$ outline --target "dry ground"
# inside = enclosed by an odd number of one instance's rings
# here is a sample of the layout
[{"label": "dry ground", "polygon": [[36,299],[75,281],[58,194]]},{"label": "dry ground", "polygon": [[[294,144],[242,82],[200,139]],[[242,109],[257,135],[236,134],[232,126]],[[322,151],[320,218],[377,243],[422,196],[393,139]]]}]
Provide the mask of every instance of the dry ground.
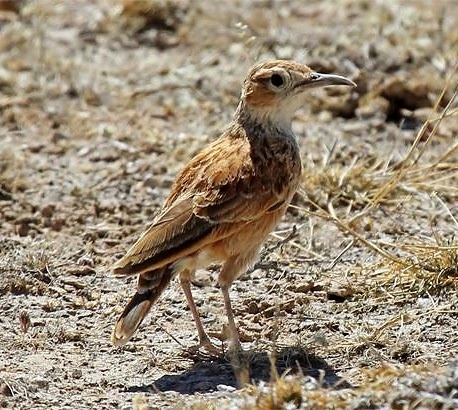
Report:
[{"label": "dry ground", "polygon": [[[9,408],[247,408],[458,409],[458,239],[458,118],[457,109],[458,3],[454,1],[277,1],[67,0],[3,2],[0,23],[0,405]],[[346,75],[359,84],[356,90],[320,90],[310,95],[309,102],[293,123],[301,144],[304,166],[303,185],[284,221],[265,246],[260,263],[233,286],[232,295],[253,384],[237,390],[232,370],[227,361],[187,355],[185,349],[197,341],[194,326],[177,282],[167,290],[136,337],[123,349],[113,349],[108,339],[115,318],[133,290],[134,280],[123,283],[110,275],[109,267],[139,235],[163,202],[176,173],[186,161],[225,127],[236,105],[243,77],[252,63],[274,58],[287,58],[305,62],[318,70]],[[213,269],[197,274],[195,293],[205,323],[215,339],[225,340],[223,305]]]}]

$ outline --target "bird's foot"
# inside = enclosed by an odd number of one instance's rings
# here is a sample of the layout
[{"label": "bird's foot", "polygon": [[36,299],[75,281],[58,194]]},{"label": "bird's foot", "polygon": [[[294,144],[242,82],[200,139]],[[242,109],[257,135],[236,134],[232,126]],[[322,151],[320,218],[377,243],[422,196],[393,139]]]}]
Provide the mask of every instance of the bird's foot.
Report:
[{"label": "bird's foot", "polygon": [[252,359],[252,356],[249,351],[245,351],[242,346],[239,340],[231,342],[228,350],[225,357],[229,362],[231,366],[233,371],[239,387],[243,387],[250,383],[250,363]]},{"label": "bird's foot", "polygon": [[231,342],[225,352],[225,356],[229,361],[238,360],[239,360],[239,358],[243,357],[245,352],[242,347],[241,343],[237,341],[237,343]]},{"label": "bird's foot", "polygon": [[202,358],[208,359],[209,358],[220,358],[224,356],[224,350],[221,348],[219,348],[212,343],[208,337],[203,339],[196,345],[187,348],[187,352],[192,356],[196,356]]}]

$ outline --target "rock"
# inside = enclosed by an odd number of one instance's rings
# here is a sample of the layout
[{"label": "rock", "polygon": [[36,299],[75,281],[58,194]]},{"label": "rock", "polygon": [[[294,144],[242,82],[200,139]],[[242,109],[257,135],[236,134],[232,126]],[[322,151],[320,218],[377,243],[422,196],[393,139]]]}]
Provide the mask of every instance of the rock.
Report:
[{"label": "rock", "polygon": [[44,206],[43,206],[41,210],[41,215],[46,218],[51,218],[53,215],[55,211],[55,207],[56,208],[54,204],[48,204]]},{"label": "rock", "polygon": [[30,230],[30,226],[25,222],[19,223],[21,224],[16,225],[16,231],[19,236],[23,237],[27,236]]},{"label": "rock", "polygon": [[50,226],[53,230],[58,232],[61,231],[61,230],[65,223],[64,219],[60,218],[53,218],[50,223]]},{"label": "rock", "polygon": [[221,384],[217,385],[217,391],[228,392],[232,392],[236,390],[236,388],[232,386]]},{"label": "rock", "polygon": [[293,292],[300,293],[307,293],[311,290],[312,290],[314,286],[314,282],[311,278],[307,278],[298,283],[291,286],[290,288]]},{"label": "rock", "polygon": [[22,6],[22,1],[20,0],[3,0],[1,1],[0,2],[0,11],[5,12],[10,12],[14,13],[19,14],[21,6]]},{"label": "rock", "polygon": [[340,302],[345,300],[349,298],[355,294],[355,289],[349,284],[343,284],[332,282],[326,292],[327,294],[328,299],[333,300]]},{"label": "rock", "polygon": [[82,373],[81,369],[77,368],[73,370],[71,374],[72,378],[76,379],[80,379],[82,377]]},{"label": "rock", "polygon": [[65,134],[61,132],[58,131],[53,134],[51,139],[52,143],[56,144],[62,141],[65,141],[69,139],[69,137]]},{"label": "rock", "polygon": [[39,389],[46,389],[46,391],[49,387],[49,381],[43,378],[37,378],[31,382],[36,385]]},{"label": "rock", "polygon": [[0,386],[0,393],[4,396],[13,396],[13,393],[9,385],[5,383],[2,383]]},{"label": "rock", "polygon": [[260,309],[259,308],[258,303],[252,300],[253,301],[249,301],[246,311],[251,314],[255,314],[259,313]]}]

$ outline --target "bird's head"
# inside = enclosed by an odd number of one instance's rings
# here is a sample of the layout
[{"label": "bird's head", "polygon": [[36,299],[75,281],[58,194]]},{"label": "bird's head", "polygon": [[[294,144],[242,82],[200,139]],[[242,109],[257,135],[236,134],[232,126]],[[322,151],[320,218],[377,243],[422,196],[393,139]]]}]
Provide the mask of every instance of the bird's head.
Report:
[{"label": "bird's head", "polygon": [[241,103],[245,110],[249,111],[249,115],[263,121],[267,121],[278,127],[290,127],[292,118],[296,110],[304,104],[304,92],[312,88],[334,85],[357,86],[354,82],[340,75],[317,73],[307,66],[296,62],[284,60],[273,61],[253,66],[250,70],[245,80],[242,92]]}]

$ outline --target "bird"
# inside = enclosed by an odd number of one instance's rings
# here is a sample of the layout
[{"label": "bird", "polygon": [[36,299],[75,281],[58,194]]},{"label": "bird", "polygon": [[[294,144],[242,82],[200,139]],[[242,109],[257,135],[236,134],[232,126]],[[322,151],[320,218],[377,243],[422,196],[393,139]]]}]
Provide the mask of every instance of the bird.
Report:
[{"label": "bird", "polygon": [[111,339],[115,346],[122,346],[129,340],[172,279],[177,275],[196,326],[199,340],[197,347],[213,353],[218,350],[212,343],[204,328],[191,291],[191,282],[197,270],[218,262],[221,266],[218,278],[228,322],[230,350],[242,349],[229,294],[230,287],[237,278],[255,263],[262,245],[285,213],[299,185],[302,167],[298,141],[292,129],[292,120],[296,111],[304,105],[306,92],[312,88],[324,86],[357,86],[352,80],[339,75],[318,73],[304,64],[289,60],[275,60],[254,65],[249,71],[244,81],[239,102],[232,120],[219,137],[192,158],[177,176],[163,206],[150,225],[122,258],[115,262],[112,271],[117,278],[137,275],[137,289],[115,324]]}]

